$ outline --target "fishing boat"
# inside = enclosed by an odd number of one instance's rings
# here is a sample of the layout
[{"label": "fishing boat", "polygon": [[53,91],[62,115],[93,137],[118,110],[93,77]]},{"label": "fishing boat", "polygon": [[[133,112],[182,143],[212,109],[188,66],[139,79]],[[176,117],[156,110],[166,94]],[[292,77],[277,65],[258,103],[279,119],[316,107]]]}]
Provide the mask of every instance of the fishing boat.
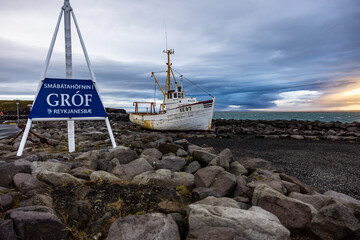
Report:
[{"label": "fishing boat", "polygon": [[[155,76],[154,71],[151,75],[155,80],[163,95],[163,102],[160,106],[158,112],[155,111],[156,102],[134,102],[135,112],[129,114],[130,121],[147,129],[154,130],[176,130],[180,131],[195,130],[210,130],[212,121],[215,101],[215,97],[211,96],[211,100],[201,101],[197,101],[195,97],[187,97],[183,87],[183,76],[180,75],[181,84],[179,85],[175,77],[170,60],[170,55],[174,53],[174,49],[164,50],[167,55],[167,75],[164,90]],[[150,108],[148,107],[146,112],[139,112],[139,105],[143,104],[149,104]]]}]

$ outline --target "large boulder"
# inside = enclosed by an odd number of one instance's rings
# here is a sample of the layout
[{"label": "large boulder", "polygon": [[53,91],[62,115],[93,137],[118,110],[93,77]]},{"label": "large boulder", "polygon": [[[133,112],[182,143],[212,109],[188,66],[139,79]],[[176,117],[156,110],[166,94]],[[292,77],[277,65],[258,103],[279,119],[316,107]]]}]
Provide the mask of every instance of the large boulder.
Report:
[{"label": "large boulder", "polygon": [[269,162],[263,159],[259,158],[242,158],[238,160],[247,170],[251,172],[254,171],[259,168],[264,169],[270,169],[271,166]]},{"label": "large boulder", "polygon": [[34,177],[30,174],[22,173],[18,173],[13,178],[15,186],[19,189],[22,194],[26,194],[30,192],[31,191],[35,192],[41,188],[43,188],[47,186],[44,182],[39,181],[38,179]]},{"label": "large boulder", "polygon": [[112,173],[121,179],[131,181],[133,177],[140,174],[144,172],[153,170],[153,168],[146,159],[143,158],[139,158],[127,164],[119,165],[116,166],[112,171]]},{"label": "large boulder", "polygon": [[10,219],[13,221],[16,232],[19,237],[24,240],[43,239],[53,240],[57,240],[66,239],[68,232],[65,226],[61,221],[56,215],[54,211],[50,208],[42,206],[33,206],[29,207],[22,207],[7,211],[4,219]]},{"label": "large boulder", "polygon": [[37,174],[37,177],[39,180],[52,185],[57,186],[71,184],[80,184],[84,182],[84,180],[82,179],[76,178],[71,175],[67,173],[57,172],[53,172],[45,170]]},{"label": "large boulder", "polygon": [[68,173],[70,172],[70,168],[67,166],[63,164],[56,162],[45,162],[33,161],[31,167],[32,171],[32,174],[35,178],[40,172],[46,171],[55,172]]},{"label": "large boulder", "polygon": [[93,181],[97,182],[98,181],[102,181],[110,183],[120,183],[121,181],[122,180],[113,174],[109,173],[105,171],[101,171],[101,170],[99,171],[94,171],[90,176],[90,180]]},{"label": "large boulder", "polygon": [[77,178],[85,179],[86,180],[90,180],[90,176],[91,174],[94,170],[91,169],[84,166],[80,167],[78,167],[71,170],[70,174]]},{"label": "large boulder", "polygon": [[140,157],[144,157],[149,156],[156,159],[160,159],[163,155],[158,149],[154,148],[146,148],[148,149],[144,149],[140,156]]},{"label": "large boulder", "polygon": [[236,176],[226,171],[221,171],[216,177],[216,178],[214,181],[211,185],[211,187],[216,189],[222,197],[224,196],[228,196],[232,191],[236,183]]},{"label": "large boulder", "polygon": [[224,170],[222,167],[216,166],[210,166],[208,167],[202,168],[197,171],[194,176],[195,176],[195,187],[205,187],[207,188],[211,186],[211,185],[214,181],[217,175]]},{"label": "large boulder", "polygon": [[333,191],[328,191],[324,193],[324,196],[330,197],[337,202],[343,204],[351,210],[352,212],[358,219],[360,222],[360,200],[355,199],[345,194]]},{"label": "large boulder", "polygon": [[3,187],[8,187],[11,183],[15,175],[20,172],[28,172],[26,167],[24,167],[18,166],[13,163],[3,163],[5,164],[0,164],[0,186]]},{"label": "large boulder", "polygon": [[213,196],[217,198],[221,197],[220,195],[215,188],[210,188],[198,187],[194,189],[193,188],[192,195],[192,199],[196,201],[199,200],[207,198],[205,197]]},{"label": "large boulder", "polygon": [[241,233],[238,233],[235,229],[227,227],[212,227],[206,226],[204,227],[190,232],[187,237],[186,240],[220,240],[218,239],[225,240],[247,240],[247,238],[244,238]]},{"label": "large boulder", "polygon": [[201,167],[202,166],[198,163],[200,162],[194,161],[192,162],[186,167],[185,172],[193,174],[197,172]]},{"label": "large boulder", "polygon": [[161,213],[148,213],[141,215],[136,215],[118,218],[111,226],[108,233],[106,240],[135,240],[139,239],[146,240],[180,240],[180,236],[177,224],[170,215],[166,215]]},{"label": "large boulder", "polygon": [[161,161],[157,164],[157,168],[160,169],[168,169],[174,172],[180,171],[186,164],[186,162],[183,158],[172,156],[166,156],[168,157],[163,157]]},{"label": "large boulder", "polygon": [[172,153],[177,154],[175,153],[179,150],[178,149],[182,148],[182,146],[172,143],[160,143],[158,147],[158,150],[163,154]]},{"label": "large boulder", "polygon": [[236,176],[245,175],[248,173],[248,172],[245,167],[238,162],[239,161],[235,161],[230,164],[230,172]]},{"label": "large boulder", "polygon": [[214,206],[202,204],[191,204],[189,207],[189,229],[190,233],[206,227],[222,227],[234,229],[237,233],[237,234],[246,239],[251,240],[265,239],[274,240],[290,239],[290,232],[282,225],[277,217],[270,213],[258,207],[253,207],[248,210],[244,210],[232,207]]},{"label": "large boulder", "polygon": [[332,204],[322,207],[319,211],[313,218],[311,224],[311,231],[320,238],[325,240],[330,239],[338,240],[347,238],[356,234],[360,235],[360,223],[358,219],[354,215],[351,210],[341,203],[332,200]]},{"label": "large boulder", "polygon": [[237,196],[244,197],[251,197],[252,195],[252,191],[250,187],[247,184],[245,177],[241,176],[238,176],[236,180],[236,184],[234,188],[233,195],[235,197],[239,197]]},{"label": "large boulder", "polygon": [[144,172],[134,177],[131,182],[137,184],[147,184],[153,182],[154,180],[163,181],[168,181],[171,179],[172,175],[171,171],[167,169],[161,169],[154,171],[150,171]]},{"label": "large boulder", "polygon": [[216,155],[203,150],[194,150],[192,154],[194,160],[199,162],[201,165],[205,166],[209,164],[216,156]]},{"label": "large boulder", "polygon": [[309,226],[311,222],[313,215],[318,211],[310,205],[295,199],[287,197],[275,190],[264,184],[263,184],[256,187],[253,194],[252,203],[253,206],[258,206],[272,213],[277,216],[282,224],[289,229],[303,229]]},{"label": "large boulder", "polygon": [[209,196],[199,201],[192,203],[195,204],[201,204],[215,206],[219,206],[228,207],[237,208],[241,209],[242,205],[242,204],[238,202],[233,199],[225,197],[220,197],[220,198],[212,196]]},{"label": "large boulder", "polygon": [[13,199],[10,195],[11,194],[5,194],[1,192],[0,193],[0,209],[7,209],[11,208],[14,204],[14,200]]},{"label": "large boulder", "polygon": [[1,217],[0,219],[0,239],[3,240],[16,240],[16,233],[14,227],[13,221],[11,219],[3,220]]},{"label": "large boulder", "polygon": [[279,175],[282,180],[293,183],[299,186],[300,190],[301,193],[306,194],[312,194],[314,192],[310,187],[303,183],[298,179],[292,176],[287,175],[284,173],[280,173]]},{"label": "large boulder", "polygon": [[125,164],[129,163],[134,160],[138,158],[137,153],[133,150],[130,149],[130,148],[122,146],[118,146],[115,148],[110,150],[110,151],[106,159],[107,160],[109,161],[113,159],[113,158],[117,158],[118,159],[120,164]]},{"label": "large boulder", "polygon": [[324,206],[328,204],[328,203],[331,199],[331,197],[321,194],[317,193],[311,194],[313,195],[304,194],[296,192],[293,192],[288,195],[288,197],[289,197],[299,200],[306,203],[310,204],[318,210],[319,210]]}]

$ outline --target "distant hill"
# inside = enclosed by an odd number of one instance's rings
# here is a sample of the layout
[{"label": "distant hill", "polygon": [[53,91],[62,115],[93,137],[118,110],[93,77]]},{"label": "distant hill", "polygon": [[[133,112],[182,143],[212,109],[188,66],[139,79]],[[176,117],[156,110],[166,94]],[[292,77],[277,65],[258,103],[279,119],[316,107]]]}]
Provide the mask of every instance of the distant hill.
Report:
[{"label": "distant hill", "polygon": [[[1,111],[5,114],[16,114],[17,110],[16,100],[0,100],[0,111]],[[19,110],[20,114],[28,114],[30,109],[26,106],[33,103],[33,101],[19,101]]]}]

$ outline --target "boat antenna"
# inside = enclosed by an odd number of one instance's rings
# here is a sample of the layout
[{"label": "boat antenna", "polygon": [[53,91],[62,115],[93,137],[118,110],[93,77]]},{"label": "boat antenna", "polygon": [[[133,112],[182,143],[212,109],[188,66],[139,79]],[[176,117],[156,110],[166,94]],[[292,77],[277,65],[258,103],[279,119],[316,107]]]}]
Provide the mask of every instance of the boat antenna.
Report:
[{"label": "boat antenna", "polygon": [[165,34],[166,46],[166,50],[168,50],[167,39],[167,35],[166,22],[165,23]]}]

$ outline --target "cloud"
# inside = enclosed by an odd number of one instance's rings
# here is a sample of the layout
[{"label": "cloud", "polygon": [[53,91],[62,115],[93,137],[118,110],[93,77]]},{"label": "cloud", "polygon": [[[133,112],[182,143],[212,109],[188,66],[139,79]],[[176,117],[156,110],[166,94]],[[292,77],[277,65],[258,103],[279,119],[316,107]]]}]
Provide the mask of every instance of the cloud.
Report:
[{"label": "cloud", "polygon": [[[187,95],[196,96],[200,99],[209,98],[208,92],[216,97],[216,110],[241,110],[254,109],[288,110],[297,109],[322,110],[352,106],[357,109],[356,98],[340,94],[358,89],[360,70],[360,20],[360,2],[355,0],[288,1],[284,0],[270,1],[221,1],[217,0],[207,1],[134,1],[96,0],[78,1],[71,1],[78,21],[100,89],[106,104],[110,106],[130,109],[134,100],[152,100],[154,96],[154,81],[149,73],[166,70],[166,55],[161,52],[165,47],[165,22],[167,27],[168,47],[175,48],[175,55],[172,55],[173,68],[207,91],[204,92],[185,79],[184,84]],[[25,1],[10,1],[0,0],[0,21],[5,23],[0,26],[0,96],[30,95],[35,93],[60,9],[61,4],[43,0]],[[47,77],[65,77],[63,29],[61,25]],[[74,30],[72,40],[74,53],[73,60],[74,78],[90,78],[90,76]],[[161,100],[160,90],[156,91],[156,99]],[[164,83],[164,75],[157,74],[160,81]]]}]

